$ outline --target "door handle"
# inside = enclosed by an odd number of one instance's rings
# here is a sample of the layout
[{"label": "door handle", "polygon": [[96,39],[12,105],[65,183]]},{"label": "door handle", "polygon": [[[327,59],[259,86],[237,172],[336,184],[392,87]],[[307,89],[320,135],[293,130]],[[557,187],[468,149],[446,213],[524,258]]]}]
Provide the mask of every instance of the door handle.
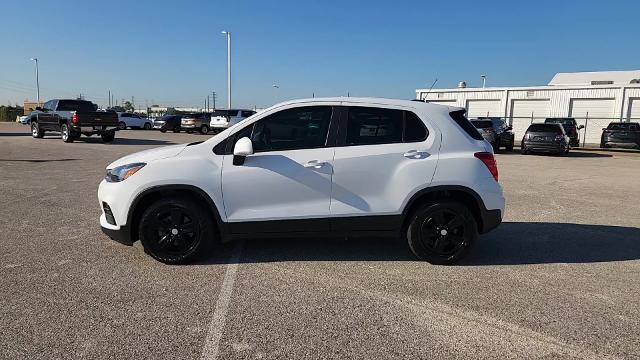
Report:
[{"label": "door handle", "polygon": [[306,168],[310,168],[319,169],[327,163],[325,162],[320,162],[317,160],[312,160],[303,165]]},{"label": "door handle", "polygon": [[410,150],[403,154],[404,157],[411,158],[425,158],[429,156],[429,155],[426,151]]}]

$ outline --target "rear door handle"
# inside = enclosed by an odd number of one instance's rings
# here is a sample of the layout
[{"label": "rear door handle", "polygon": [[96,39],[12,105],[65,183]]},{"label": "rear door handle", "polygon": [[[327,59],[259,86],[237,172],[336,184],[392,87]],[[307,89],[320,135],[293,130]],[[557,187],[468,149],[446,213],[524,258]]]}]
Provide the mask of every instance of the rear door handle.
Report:
[{"label": "rear door handle", "polygon": [[310,168],[319,169],[323,166],[327,164],[326,162],[321,162],[317,160],[312,160],[303,165],[306,168]]},{"label": "rear door handle", "polygon": [[421,158],[425,158],[429,156],[429,155],[426,151],[410,150],[403,154],[404,157],[410,158],[414,158],[418,159]]}]

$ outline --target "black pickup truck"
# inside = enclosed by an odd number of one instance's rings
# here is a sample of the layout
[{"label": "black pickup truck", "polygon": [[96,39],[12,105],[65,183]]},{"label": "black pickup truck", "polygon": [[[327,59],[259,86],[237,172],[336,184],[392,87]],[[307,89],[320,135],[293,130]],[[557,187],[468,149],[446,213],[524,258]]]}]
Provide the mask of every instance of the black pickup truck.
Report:
[{"label": "black pickup truck", "polygon": [[60,132],[63,142],[72,142],[77,139],[82,135],[89,136],[96,134],[100,135],[104,143],[114,141],[116,131],[118,126],[118,118],[117,113],[113,112],[97,111],[97,106],[90,101],[82,100],[55,99],[46,102],[42,107],[39,107],[29,115],[31,126],[32,136],[35,138],[42,138],[47,131]]}]

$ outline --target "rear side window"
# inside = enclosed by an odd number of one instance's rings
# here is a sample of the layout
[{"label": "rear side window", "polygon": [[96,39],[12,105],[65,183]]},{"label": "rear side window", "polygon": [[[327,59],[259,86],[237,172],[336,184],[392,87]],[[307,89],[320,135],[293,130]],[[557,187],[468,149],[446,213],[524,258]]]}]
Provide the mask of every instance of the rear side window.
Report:
[{"label": "rear side window", "polygon": [[562,129],[561,127],[557,125],[547,124],[534,124],[529,126],[529,127],[526,132],[538,132],[555,133],[560,134],[562,133]]},{"label": "rear side window", "polygon": [[483,137],[465,116],[464,113],[467,111],[463,110],[456,111],[450,112],[450,116],[458,126],[464,130],[471,137],[476,140],[483,140]]},{"label": "rear side window", "polygon": [[368,145],[394,143],[398,143],[402,142],[403,111],[401,110],[361,107],[350,107],[348,111],[347,129],[346,136],[346,145]]},{"label": "rear side window", "polygon": [[232,117],[236,117],[238,114],[238,110],[229,110],[228,112],[228,116]]},{"label": "rear side window", "polygon": [[404,111],[405,119],[405,125],[404,129],[403,142],[421,142],[425,140],[428,136],[428,131],[421,119],[414,113],[409,111]]}]

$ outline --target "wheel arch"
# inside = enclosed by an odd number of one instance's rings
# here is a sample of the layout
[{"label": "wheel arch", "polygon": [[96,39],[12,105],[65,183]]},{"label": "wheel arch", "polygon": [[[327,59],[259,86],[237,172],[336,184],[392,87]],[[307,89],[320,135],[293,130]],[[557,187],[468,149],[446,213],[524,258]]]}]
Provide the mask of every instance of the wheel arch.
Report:
[{"label": "wheel arch", "polygon": [[487,210],[482,199],[479,194],[472,189],[464,186],[450,185],[430,187],[419,191],[411,197],[404,208],[403,215],[402,230],[405,231],[410,221],[413,214],[424,204],[440,200],[454,200],[468,207],[475,219],[477,223],[480,233],[484,233],[485,226],[484,221],[484,214]]},{"label": "wheel arch", "polygon": [[192,185],[177,184],[175,185],[164,185],[152,187],[143,191],[135,197],[129,209],[127,217],[127,223],[129,227],[131,242],[138,240],[138,229],[139,221],[145,209],[154,202],[164,197],[172,195],[176,195],[188,197],[201,203],[215,219],[214,224],[215,230],[220,236],[222,241],[225,237],[226,231],[218,209],[215,203],[207,193],[199,187]]}]

